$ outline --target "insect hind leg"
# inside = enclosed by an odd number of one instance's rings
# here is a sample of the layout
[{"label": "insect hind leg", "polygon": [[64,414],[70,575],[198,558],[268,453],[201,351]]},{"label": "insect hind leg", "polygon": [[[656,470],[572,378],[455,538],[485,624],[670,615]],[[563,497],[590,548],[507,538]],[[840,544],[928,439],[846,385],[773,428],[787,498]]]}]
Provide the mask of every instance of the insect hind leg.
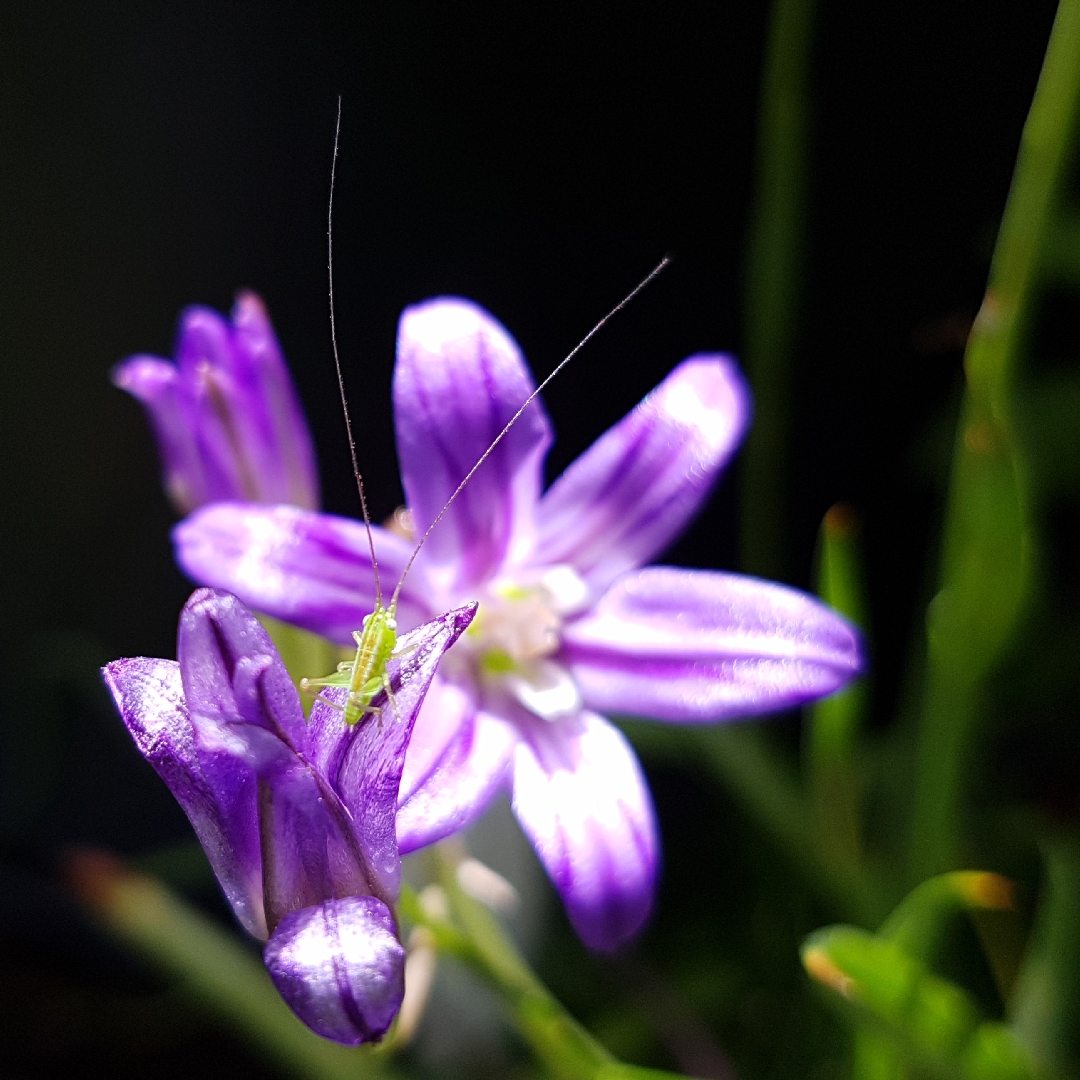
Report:
[{"label": "insect hind leg", "polygon": [[383,678],[383,688],[392,707],[396,722],[400,723],[402,718],[399,709],[396,697],[393,692],[388,674],[384,673]]},{"label": "insect hind leg", "polygon": [[[396,697],[393,692],[389,676],[384,673],[380,682],[379,689],[385,692],[389,703],[394,713],[395,720],[400,723],[402,718]],[[361,714],[378,715],[379,728],[382,729],[382,714],[385,706],[374,706],[369,703],[350,702],[350,708],[354,709]]]}]

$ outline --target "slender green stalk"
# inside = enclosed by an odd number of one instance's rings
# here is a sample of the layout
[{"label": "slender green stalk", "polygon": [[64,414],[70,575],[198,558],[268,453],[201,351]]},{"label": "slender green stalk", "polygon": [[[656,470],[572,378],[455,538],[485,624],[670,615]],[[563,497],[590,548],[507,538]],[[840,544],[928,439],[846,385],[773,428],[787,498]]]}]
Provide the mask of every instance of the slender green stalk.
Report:
[{"label": "slender green stalk", "polygon": [[[830,848],[842,851],[849,860],[858,861],[861,857],[861,794],[856,755],[866,701],[865,681],[858,680],[843,689],[815,703],[806,710],[805,753],[819,836],[828,838]],[[838,503],[825,514],[819,535],[817,593],[832,607],[860,627],[866,626],[858,536],[859,522],[853,510]]]},{"label": "slender green stalk", "polygon": [[1080,919],[1076,905],[1080,896],[1080,835],[1061,834],[1050,837],[1043,845],[1046,872],[1033,939],[1022,969],[1011,1005],[1013,1031],[1041,1065],[1059,1075],[1074,1077],[1080,1074]]},{"label": "slender green stalk", "polygon": [[804,236],[808,82],[813,0],[775,0],[772,8],[763,68],[758,129],[756,191],[749,235],[746,275],[744,364],[755,395],[755,417],[742,457],[740,524],[741,564],[746,571],[769,577],[783,577],[784,505],[791,357],[793,349]]},{"label": "slender green stalk", "polygon": [[956,871],[923,881],[902,901],[878,930],[878,936],[896,944],[908,954],[928,964],[934,963],[948,923],[960,912],[1010,911],[1014,903],[1012,883],[995,873],[980,871]]},{"label": "slender green stalk", "polygon": [[232,936],[155,879],[130,872],[109,855],[87,852],[73,861],[71,876],[77,892],[114,936],[167,975],[173,977],[196,1005],[228,1023],[255,1051],[277,1065],[283,1074],[311,1080],[361,1080],[378,1077],[388,1080],[394,1075],[370,1048],[351,1049],[323,1039],[308,1030],[281,999],[261,962]]},{"label": "slender green stalk", "polygon": [[916,881],[958,865],[961,846],[961,813],[966,777],[976,743],[978,713],[986,678],[1008,644],[1021,614],[1029,578],[1031,541],[1024,465],[1014,430],[1015,377],[1033,314],[1041,248],[1062,183],[1074,134],[1080,87],[1080,0],[1061,0],[1034,98],[1024,129],[1017,163],[993,257],[987,291],[968,343],[965,359],[966,389],[957,436],[944,532],[941,587],[928,612],[927,670],[921,723],[910,859],[911,880]]},{"label": "slender green stalk", "polygon": [[449,904],[449,919],[431,914],[407,885],[402,890],[401,911],[410,920],[429,929],[437,947],[467,965],[499,994],[521,1036],[554,1076],[567,1080],[675,1080],[675,1074],[629,1065],[619,1062],[571,1017],[535,975],[490,911],[462,891],[456,880],[457,859],[453,845],[443,844],[437,850],[439,882]]}]

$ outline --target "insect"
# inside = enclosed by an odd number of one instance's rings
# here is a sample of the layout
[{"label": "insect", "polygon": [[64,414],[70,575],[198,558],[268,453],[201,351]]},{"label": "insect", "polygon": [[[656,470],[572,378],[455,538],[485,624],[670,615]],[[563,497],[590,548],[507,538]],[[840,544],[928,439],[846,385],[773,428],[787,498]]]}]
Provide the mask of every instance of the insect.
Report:
[{"label": "insect", "polygon": [[360,471],[337,344],[334,305],[332,253],[332,208],[340,130],[341,100],[339,96],[330,185],[328,217],[328,270],[331,340],[340,397],[345,420],[353,470],[357,485],[373,568],[376,599],[374,610],[364,618],[361,629],[353,632],[356,648],[354,659],[340,663],[335,672],[321,679],[301,679],[301,689],[306,692],[329,687],[347,687],[345,704],[341,705],[320,695],[317,699],[342,712],[346,724],[355,725],[366,715],[375,714],[381,719],[381,708],[371,704],[383,690],[397,717],[398,712],[387,669],[390,659],[404,654],[397,651],[397,602],[406,577],[427,540],[474,475],[541,392],[599,330],[653,280],[672,260],[666,255],[643,280],[599,321],[526,399],[457,486],[412,551],[388,604],[384,604],[365,489]]}]

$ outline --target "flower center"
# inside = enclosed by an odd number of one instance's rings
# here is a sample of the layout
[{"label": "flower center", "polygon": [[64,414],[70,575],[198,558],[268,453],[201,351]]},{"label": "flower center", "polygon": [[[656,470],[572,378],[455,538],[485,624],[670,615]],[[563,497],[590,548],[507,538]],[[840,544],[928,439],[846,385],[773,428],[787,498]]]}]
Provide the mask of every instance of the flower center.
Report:
[{"label": "flower center", "polygon": [[549,658],[560,649],[563,618],[584,606],[588,598],[588,587],[571,567],[561,565],[533,571],[520,571],[514,576],[490,581],[481,599],[478,613],[453,652],[472,666],[475,677],[485,686],[509,692],[522,706],[548,721],[579,711],[582,701],[576,684],[564,666]]}]

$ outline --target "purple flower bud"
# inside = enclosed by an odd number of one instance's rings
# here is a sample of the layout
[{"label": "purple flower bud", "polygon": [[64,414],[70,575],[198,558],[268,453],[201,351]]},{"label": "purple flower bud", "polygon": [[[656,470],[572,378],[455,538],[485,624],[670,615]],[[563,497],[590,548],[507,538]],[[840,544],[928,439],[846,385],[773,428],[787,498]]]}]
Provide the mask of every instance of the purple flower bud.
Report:
[{"label": "purple flower bud", "polygon": [[[327,701],[317,701],[307,724],[298,695],[264,628],[234,595],[201,588],[188,600],[180,619],[177,662],[139,657],[115,661],[104,669],[105,678],[134,741],[182,805],[239,920],[254,936],[267,941],[266,962],[286,1001],[318,1033],[351,1044],[380,1037],[395,1015],[402,993],[403,955],[390,910],[400,889],[400,859],[395,827],[399,784],[414,723],[442,655],[473,620],[475,604],[449,612],[405,634],[387,668],[394,705],[383,691],[371,704],[383,712],[350,726]],[[340,705],[346,690],[336,687],[325,694]]]},{"label": "purple flower bud", "polygon": [[152,356],[134,356],[113,369],[113,382],[140,400],[148,411],[161,454],[166,490],[179,511],[186,513],[213,500],[240,499],[264,503],[287,503],[313,510],[319,505],[318,486],[313,445],[291,380],[263,303],[254,293],[243,292],[237,297],[230,324],[214,311],[200,307],[188,308],[181,317],[175,364]]},{"label": "purple flower bud", "polygon": [[315,1033],[343,1044],[355,1045],[380,1039],[392,1023],[403,999],[405,951],[398,938],[393,916],[385,904],[372,896],[351,896],[292,912],[279,924],[264,949],[264,961],[276,988],[293,1010]]}]

